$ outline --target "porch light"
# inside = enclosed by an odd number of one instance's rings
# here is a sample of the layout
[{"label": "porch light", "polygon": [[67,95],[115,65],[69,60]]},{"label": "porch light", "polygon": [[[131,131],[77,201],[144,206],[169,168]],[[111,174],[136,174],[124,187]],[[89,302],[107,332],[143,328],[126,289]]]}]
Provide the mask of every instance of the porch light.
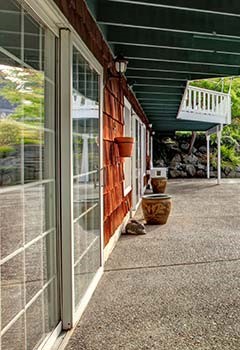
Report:
[{"label": "porch light", "polygon": [[117,74],[118,72],[120,76],[121,75],[125,73],[127,69],[128,62],[124,56],[122,55],[117,55],[115,59],[114,60],[115,70],[116,68]]}]

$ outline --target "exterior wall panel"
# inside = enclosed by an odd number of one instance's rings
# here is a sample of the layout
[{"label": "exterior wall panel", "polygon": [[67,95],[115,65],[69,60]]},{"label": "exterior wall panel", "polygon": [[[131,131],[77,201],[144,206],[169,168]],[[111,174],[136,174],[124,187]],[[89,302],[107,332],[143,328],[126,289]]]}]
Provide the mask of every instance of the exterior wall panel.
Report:
[{"label": "exterior wall panel", "polygon": [[113,59],[112,55],[100,31],[83,0],[54,0],[60,9],[78,33],[81,38],[85,43],[99,62],[104,67],[104,80],[105,84],[104,89],[103,130],[104,166],[104,240],[105,246],[115,231],[122,222],[124,217],[130,209],[132,204],[132,194],[131,192],[124,198],[123,186],[124,176],[123,165],[124,159],[119,158],[118,147],[114,141],[114,137],[123,136],[124,128],[123,112],[124,104],[124,95],[128,99],[137,115],[141,118],[143,122],[148,123],[147,119],[137,100],[128,86],[125,78],[111,78],[108,74],[108,67]]}]

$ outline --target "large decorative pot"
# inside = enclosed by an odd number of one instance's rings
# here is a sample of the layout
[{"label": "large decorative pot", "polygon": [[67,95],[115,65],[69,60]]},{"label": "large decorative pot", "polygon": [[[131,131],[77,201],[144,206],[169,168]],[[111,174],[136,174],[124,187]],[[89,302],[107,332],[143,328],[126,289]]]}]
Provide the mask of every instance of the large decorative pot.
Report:
[{"label": "large decorative pot", "polygon": [[167,221],[171,210],[171,196],[170,196],[166,194],[149,194],[151,195],[146,195],[142,197],[142,208],[145,221],[146,220],[147,224],[154,225],[161,225],[166,224]]},{"label": "large decorative pot", "polygon": [[152,179],[151,177],[151,182],[152,188],[154,193],[164,193],[166,188],[167,182],[167,178],[165,177],[153,177]]},{"label": "large decorative pot", "polygon": [[121,157],[131,157],[133,152],[133,150],[134,138],[130,137],[117,137],[116,139],[115,137],[115,141],[118,145],[120,158]]}]

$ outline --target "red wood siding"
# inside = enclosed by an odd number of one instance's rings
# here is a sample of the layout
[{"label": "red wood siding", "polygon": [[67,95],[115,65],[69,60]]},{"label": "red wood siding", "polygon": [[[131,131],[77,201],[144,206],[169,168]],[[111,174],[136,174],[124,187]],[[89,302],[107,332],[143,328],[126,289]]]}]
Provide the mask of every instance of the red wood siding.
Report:
[{"label": "red wood siding", "polygon": [[129,89],[125,78],[110,78],[108,75],[108,69],[109,65],[113,60],[111,53],[100,31],[83,0],[54,0],[60,9],[78,33],[81,38],[104,68],[104,95],[103,118],[104,176],[105,181],[104,192],[104,228],[105,246],[113,234],[118,227],[129,210],[131,206],[132,197],[131,192],[124,198],[123,189],[124,174],[123,167],[123,159],[119,158],[118,148],[114,141],[114,137],[123,136],[123,130],[124,122],[123,118],[124,96],[126,96],[131,104],[137,115],[141,118],[144,123],[148,124],[148,121],[140,105],[131,90]]},{"label": "red wood siding", "polygon": [[125,197],[123,193],[123,185],[124,177],[123,164],[124,160],[119,157],[118,147],[114,140],[115,137],[122,136],[124,123],[123,116],[124,103],[123,92],[119,79],[114,78],[107,81],[104,92],[104,107],[103,111],[104,125],[103,137],[104,151],[104,172],[105,176],[104,197],[104,226],[105,244],[109,241],[110,237],[121,223],[131,206],[131,194]]}]

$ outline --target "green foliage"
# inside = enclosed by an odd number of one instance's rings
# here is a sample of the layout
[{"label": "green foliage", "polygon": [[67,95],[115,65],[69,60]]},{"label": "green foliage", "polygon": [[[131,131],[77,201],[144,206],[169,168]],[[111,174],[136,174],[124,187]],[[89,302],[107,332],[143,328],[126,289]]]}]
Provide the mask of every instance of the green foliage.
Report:
[{"label": "green foliage", "polygon": [[37,125],[42,123],[44,119],[44,75],[42,72],[31,69],[21,68],[14,68],[6,66],[5,68],[1,69],[0,74],[0,96],[2,97],[15,107],[14,111],[9,117],[14,120],[21,121],[28,124]]},{"label": "green foliage", "polygon": [[7,119],[0,120],[0,146],[18,145],[22,141],[26,144],[39,144],[41,141],[41,136],[38,128],[44,123],[44,75],[42,72],[31,69],[4,66],[0,72],[0,96],[9,102],[13,107],[13,112],[9,115]]},{"label": "green foliage", "polygon": [[198,80],[191,82],[191,85],[211,90],[227,93],[231,90],[232,110],[232,115],[233,123],[237,123],[239,126],[240,124],[240,77],[234,77],[234,79],[230,78],[224,78],[224,80],[221,78],[208,79],[202,80]]},{"label": "green foliage", "polygon": [[[221,152],[222,158],[222,170],[224,171],[227,169],[234,170],[238,166],[240,166],[240,77],[234,77],[234,79],[230,78],[220,78],[201,80],[191,82],[191,86],[192,85],[211,90],[228,93],[229,89],[231,90],[232,110],[232,124],[224,127],[223,129],[222,136]],[[217,139],[216,135],[211,135],[211,147],[213,148],[212,152],[211,161],[212,166],[215,168],[217,167]]]},{"label": "green foliage", "polygon": [[24,137],[24,144],[40,144],[42,139],[42,134],[38,129],[34,128],[24,128],[24,133],[23,131]]},{"label": "green foliage", "polygon": [[0,146],[0,158],[2,158],[6,157],[11,153],[15,151],[15,148],[12,146],[7,145],[4,145]]},{"label": "green foliage", "polygon": [[238,166],[240,163],[240,155],[236,155],[235,150],[233,147],[231,148],[223,144],[222,146],[221,144],[221,153],[223,160],[223,162],[227,163],[229,166],[229,163],[234,167]]},{"label": "green foliage", "polygon": [[21,133],[22,129],[20,124],[15,121],[7,119],[0,121],[0,146],[7,146],[19,144],[21,141]]},{"label": "green foliage", "polygon": [[0,151],[1,155],[14,150],[14,146],[21,144],[22,140],[24,144],[42,144],[43,132],[39,131],[39,129],[34,127],[30,127],[26,124],[21,123],[10,119],[0,120]]},{"label": "green foliage", "polygon": [[176,131],[175,135],[176,133],[176,136],[181,136],[179,137],[184,136],[189,137],[193,134],[192,133],[191,131]]}]

